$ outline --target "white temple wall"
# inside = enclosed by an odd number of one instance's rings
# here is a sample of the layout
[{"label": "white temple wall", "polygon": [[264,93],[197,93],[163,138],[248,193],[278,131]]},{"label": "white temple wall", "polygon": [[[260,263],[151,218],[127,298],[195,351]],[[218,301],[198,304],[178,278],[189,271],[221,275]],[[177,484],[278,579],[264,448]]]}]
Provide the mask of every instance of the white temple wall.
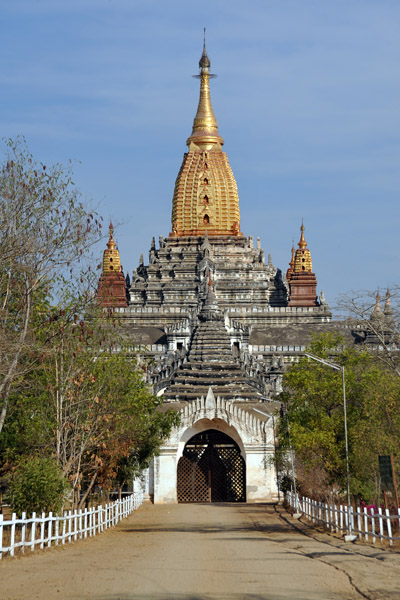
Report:
[{"label": "white temple wall", "polygon": [[247,502],[257,502],[276,501],[278,494],[274,462],[274,453],[268,450],[264,447],[247,447],[246,474],[246,498]]},{"label": "white temple wall", "polygon": [[162,448],[159,456],[155,457],[154,462],[154,504],[177,503],[177,462],[176,458],[177,452],[177,448]]}]

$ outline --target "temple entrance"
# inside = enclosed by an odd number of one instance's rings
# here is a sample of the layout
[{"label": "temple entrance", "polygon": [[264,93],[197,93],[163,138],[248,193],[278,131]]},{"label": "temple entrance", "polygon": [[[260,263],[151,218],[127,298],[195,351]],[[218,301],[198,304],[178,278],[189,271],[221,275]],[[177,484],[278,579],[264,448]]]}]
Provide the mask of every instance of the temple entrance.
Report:
[{"label": "temple entrance", "polygon": [[192,437],[185,446],[182,457],[179,459],[177,471],[177,492],[178,502],[246,502],[246,486],[245,463],[240,451],[239,447],[233,439],[221,432],[213,429],[209,429]]}]

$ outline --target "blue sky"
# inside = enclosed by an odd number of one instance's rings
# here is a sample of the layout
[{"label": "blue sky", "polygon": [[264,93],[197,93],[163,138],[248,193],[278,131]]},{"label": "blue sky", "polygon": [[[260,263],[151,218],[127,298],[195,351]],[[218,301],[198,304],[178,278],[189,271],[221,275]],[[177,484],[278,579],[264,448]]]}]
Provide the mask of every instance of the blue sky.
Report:
[{"label": "blue sky", "polygon": [[198,81],[193,78],[202,51],[202,27],[207,26],[207,47],[217,79],[212,82],[212,102],[239,189],[242,232],[260,237],[266,253],[271,252],[274,265],[286,270],[293,238],[297,244],[302,217],[319,285],[332,306],[341,292],[398,284],[398,242],[400,178],[400,4],[399,0],[251,0],[247,3],[235,0],[157,0],[0,0],[0,130],[3,137],[25,136],[34,157],[46,163],[75,161],[75,183],[105,218],[122,224],[116,233],[125,273],[136,267],[141,251],[146,257],[152,236],[169,235],[173,187],[198,102]]}]

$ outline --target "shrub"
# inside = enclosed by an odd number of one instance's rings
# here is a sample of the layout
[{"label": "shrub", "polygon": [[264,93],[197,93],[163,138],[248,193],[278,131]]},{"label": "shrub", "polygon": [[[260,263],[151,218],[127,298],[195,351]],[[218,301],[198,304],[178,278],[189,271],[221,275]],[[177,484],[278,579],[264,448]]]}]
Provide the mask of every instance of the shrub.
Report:
[{"label": "shrub", "polygon": [[64,495],[67,489],[68,485],[56,461],[53,458],[33,457],[26,460],[19,465],[10,482],[9,497],[11,508],[20,516],[24,511],[30,514],[33,512],[57,512],[61,509]]}]

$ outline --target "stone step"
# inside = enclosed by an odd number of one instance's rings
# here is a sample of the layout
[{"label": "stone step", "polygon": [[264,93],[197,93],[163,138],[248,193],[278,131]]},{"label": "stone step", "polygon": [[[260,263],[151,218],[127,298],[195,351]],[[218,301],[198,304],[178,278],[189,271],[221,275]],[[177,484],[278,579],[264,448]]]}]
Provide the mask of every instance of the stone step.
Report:
[{"label": "stone step", "polygon": [[221,361],[219,365],[212,364],[208,364],[203,361],[197,362],[189,362],[185,363],[180,367],[179,372],[197,372],[208,371],[214,374],[216,372],[225,372],[228,376],[232,376],[232,373],[238,372],[244,375],[241,368],[239,364],[235,362],[227,363],[222,363]]},{"label": "stone step", "polygon": [[[177,386],[174,385],[169,387],[164,396],[165,399],[176,399],[177,397],[181,400],[194,400],[201,397],[206,397],[210,386],[198,386],[195,388],[191,387]],[[215,398],[219,397],[228,399],[232,398],[244,398],[250,400],[259,400],[261,396],[257,391],[247,387],[240,388],[236,386],[234,387],[213,385],[212,388]]]}]

